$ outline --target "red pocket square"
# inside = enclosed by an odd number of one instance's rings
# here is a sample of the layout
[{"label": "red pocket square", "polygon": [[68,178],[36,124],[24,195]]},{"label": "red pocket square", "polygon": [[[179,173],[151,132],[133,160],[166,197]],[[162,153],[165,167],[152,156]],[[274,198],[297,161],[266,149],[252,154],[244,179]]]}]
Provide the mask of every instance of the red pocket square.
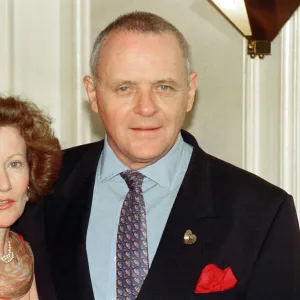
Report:
[{"label": "red pocket square", "polygon": [[212,264],[208,264],[202,271],[199,278],[195,289],[195,293],[205,293],[218,292],[226,290],[233,288],[236,284],[237,280],[232,271],[230,267],[227,267],[227,268],[223,270],[219,268],[216,265]]}]

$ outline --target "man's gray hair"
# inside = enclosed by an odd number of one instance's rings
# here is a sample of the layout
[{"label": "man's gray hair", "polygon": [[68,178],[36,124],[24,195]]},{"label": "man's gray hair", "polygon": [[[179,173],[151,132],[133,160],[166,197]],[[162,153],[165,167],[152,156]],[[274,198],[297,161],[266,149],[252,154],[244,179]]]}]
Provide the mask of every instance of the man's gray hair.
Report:
[{"label": "man's gray hair", "polygon": [[188,76],[191,70],[191,58],[190,47],[182,33],[173,25],[164,19],[152,13],[136,11],[134,12],[122,15],[115,20],[111,23],[102,31],[100,33],[96,39],[93,48],[90,59],[90,68],[91,74],[95,82],[98,77],[97,71],[100,51],[105,41],[108,37],[111,32],[117,32],[128,31],[146,33],[153,33],[157,34],[168,33],[173,33],[176,37],[182,50],[185,60],[186,71]]}]

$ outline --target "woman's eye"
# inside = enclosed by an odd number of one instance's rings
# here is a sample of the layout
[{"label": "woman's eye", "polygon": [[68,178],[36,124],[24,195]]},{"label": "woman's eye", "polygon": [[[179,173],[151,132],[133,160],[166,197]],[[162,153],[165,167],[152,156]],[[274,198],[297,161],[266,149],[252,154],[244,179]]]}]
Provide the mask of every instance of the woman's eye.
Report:
[{"label": "woman's eye", "polygon": [[18,168],[22,166],[22,163],[19,161],[14,161],[10,163],[10,166],[13,168]]}]

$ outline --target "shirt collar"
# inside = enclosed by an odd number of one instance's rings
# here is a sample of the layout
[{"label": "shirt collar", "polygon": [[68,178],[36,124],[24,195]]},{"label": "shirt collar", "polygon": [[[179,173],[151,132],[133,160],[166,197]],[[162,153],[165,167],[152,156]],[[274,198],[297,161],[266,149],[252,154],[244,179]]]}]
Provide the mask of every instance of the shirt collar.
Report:
[{"label": "shirt collar", "polygon": [[159,160],[153,164],[146,167],[140,170],[140,172],[163,187],[167,189],[172,190],[174,187],[179,171],[178,167],[182,158],[182,154],[184,150],[184,142],[180,132],[176,142],[169,152],[163,157]]},{"label": "shirt collar", "polygon": [[99,168],[100,173],[99,174],[99,178],[100,182],[104,182],[108,180],[109,180],[115,176],[128,169],[116,156],[111,148],[108,143],[107,139],[107,135],[105,135],[104,146],[100,157]]},{"label": "shirt collar", "polygon": [[[176,181],[176,177],[178,172],[178,166],[184,150],[184,142],[180,132],[176,142],[169,152],[163,157],[159,160],[153,164],[139,170],[143,175],[157,183],[163,187],[172,190]],[[99,167],[100,175],[99,179],[101,183],[102,182],[109,180],[115,176],[128,169],[116,156],[107,141],[107,136],[105,136],[104,147],[100,158]]]}]

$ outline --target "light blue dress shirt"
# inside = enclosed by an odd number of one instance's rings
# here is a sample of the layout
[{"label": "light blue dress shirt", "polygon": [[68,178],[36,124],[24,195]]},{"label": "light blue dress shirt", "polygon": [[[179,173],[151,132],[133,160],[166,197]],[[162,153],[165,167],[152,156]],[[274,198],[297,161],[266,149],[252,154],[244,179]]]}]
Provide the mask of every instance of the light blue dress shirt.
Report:
[{"label": "light blue dress shirt", "polygon": [[[87,253],[91,278],[95,300],[116,300],[116,242],[120,211],[128,189],[127,185],[119,174],[129,168],[120,162],[113,152],[105,138],[104,147],[99,160],[94,187],[93,198],[87,236]],[[154,257],[170,212],[187,169],[191,156],[193,147],[184,142],[180,134],[175,144],[167,154],[155,163],[145,168],[138,170],[145,176],[142,187],[146,210],[146,214],[148,245],[149,267]]]}]

